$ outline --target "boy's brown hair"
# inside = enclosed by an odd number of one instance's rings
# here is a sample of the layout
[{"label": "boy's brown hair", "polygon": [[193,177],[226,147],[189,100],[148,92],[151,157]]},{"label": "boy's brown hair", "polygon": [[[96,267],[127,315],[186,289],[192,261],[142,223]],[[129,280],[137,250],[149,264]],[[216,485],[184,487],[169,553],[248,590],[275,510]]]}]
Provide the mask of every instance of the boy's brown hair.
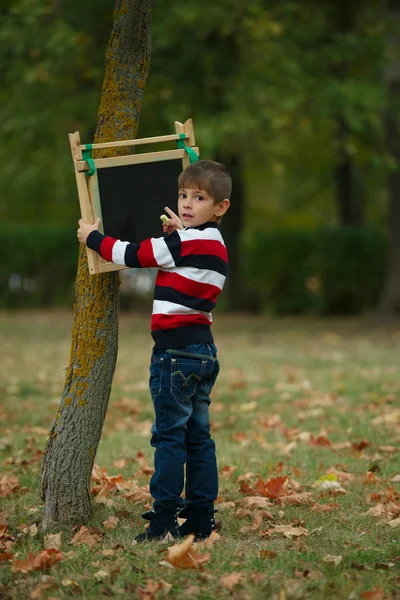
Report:
[{"label": "boy's brown hair", "polygon": [[209,160],[199,160],[189,165],[180,175],[178,181],[178,187],[180,188],[204,190],[214,199],[214,204],[218,204],[225,199],[230,199],[232,187],[232,182],[230,174],[223,164]]}]

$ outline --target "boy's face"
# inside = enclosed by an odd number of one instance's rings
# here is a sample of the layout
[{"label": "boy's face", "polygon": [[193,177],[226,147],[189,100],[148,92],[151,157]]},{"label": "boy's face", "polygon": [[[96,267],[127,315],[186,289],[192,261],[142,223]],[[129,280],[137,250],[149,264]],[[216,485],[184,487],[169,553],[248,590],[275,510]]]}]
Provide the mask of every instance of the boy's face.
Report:
[{"label": "boy's face", "polygon": [[229,201],[227,200],[219,204],[215,204],[213,199],[208,193],[203,190],[191,189],[184,189],[179,189],[178,208],[178,213],[184,227],[195,227],[211,221],[216,222],[219,217],[226,212],[227,208],[223,209],[222,204],[227,202],[229,207]]}]

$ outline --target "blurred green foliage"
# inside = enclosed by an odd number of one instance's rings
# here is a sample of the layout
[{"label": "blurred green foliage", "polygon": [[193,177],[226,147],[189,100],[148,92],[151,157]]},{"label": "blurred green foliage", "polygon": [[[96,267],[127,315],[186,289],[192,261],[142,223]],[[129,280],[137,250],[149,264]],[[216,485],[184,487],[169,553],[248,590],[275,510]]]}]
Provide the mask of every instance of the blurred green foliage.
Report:
[{"label": "blurred green foliage", "polygon": [[362,228],[326,228],[315,231],[299,231],[277,230],[273,232],[257,231],[247,236],[245,243],[244,262],[244,272],[247,285],[248,303],[263,311],[279,314],[358,315],[375,307],[382,287],[385,272],[387,248],[387,238],[382,230],[374,227]]},{"label": "blurred green foliage", "polygon": [[[337,151],[336,121],[343,117],[350,128],[345,143],[366,193],[368,220],[381,221],[386,211],[385,171],[388,160],[383,149],[381,123],[385,97],[383,73],[385,67],[383,3],[355,0],[351,3],[310,0],[255,0],[247,3],[240,0],[184,0],[158,0],[154,3],[152,66],[146,89],[139,136],[164,134],[173,130],[173,121],[194,117],[197,140],[204,158],[235,153],[242,157],[246,176],[246,225],[251,229],[262,220],[265,227],[317,226],[336,222],[332,170]],[[106,0],[89,0],[83,7],[75,0],[5,0],[0,9],[0,71],[2,82],[0,93],[0,160],[0,219],[9,221],[74,222],[79,212],[67,134],[78,129],[84,142],[92,141],[103,76],[105,48],[112,28],[112,3]]]},{"label": "blurred green foliage", "polygon": [[[246,288],[246,303],[248,308],[281,315],[290,314],[332,315],[339,314],[359,314],[374,308],[382,283],[388,239],[382,231],[373,226],[360,229],[331,228],[315,231],[299,231],[277,230],[269,232],[259,230],[245,236],[242,243],[243,271]],[[27,307],[70,306],[73,300],[78,248],[75,232],[71,227],[20,225],[0,227],[0,241],[4,255],[0,272],[0,307],[10,308]],[[121,302],[122,308],[149,306],[152,296],[152,289],[146,297],[135,296],[132,302],[132,290],[126,298],[122,293]],[[227,298],[226,292],[219,303],[219,310],[226,308]]]}]

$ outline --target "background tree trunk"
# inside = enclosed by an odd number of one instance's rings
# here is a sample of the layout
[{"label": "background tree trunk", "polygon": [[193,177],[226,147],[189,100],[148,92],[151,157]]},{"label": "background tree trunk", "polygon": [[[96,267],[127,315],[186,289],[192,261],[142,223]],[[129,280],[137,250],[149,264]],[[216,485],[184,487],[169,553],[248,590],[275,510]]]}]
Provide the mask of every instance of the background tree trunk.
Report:
[{"label": "background tree trunk", "polygon": [[400,25],[400,10],[397,0],[392,0],[388,2],[389,63],[387,74],[387,110],[385,116],[385,128],[387,149],[394,162],[388,176],[389,206],[389,260],[386,281],[379,306],[379,313],[400,313],[400,35],[399,31]]},{"label": "background tree trunk", "polygon": [[[79,253],[71,349],[64,389],[56,418],[51,429],[43,460],[40,481],[40,494],[45,503],[43,526],[47,530],[53,525],[64,523],[79,524],[87,521],[91,515],[90,482],[93,465],[107,409],[118,351],[119,281],[118,272],[89,276],[85,247],[81,245]],[[151,50],[151,0],[117,0],[115,10],[114,25],[106,55],[106,66],[101,101],[98,113],[95,143],[136,137],[144,88],[149,69]],[[130,149],[121,149],[120,154],[129,153]],[[110,155],[107,150],[102,152],[101,156]]]}]

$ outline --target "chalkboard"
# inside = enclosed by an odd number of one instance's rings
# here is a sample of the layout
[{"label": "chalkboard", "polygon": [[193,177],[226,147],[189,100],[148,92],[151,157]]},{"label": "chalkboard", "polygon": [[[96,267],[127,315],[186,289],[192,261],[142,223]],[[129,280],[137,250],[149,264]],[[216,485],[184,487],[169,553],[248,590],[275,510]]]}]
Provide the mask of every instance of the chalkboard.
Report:
[{"label": "chalkboard", "polygon": [[[69,138],[74,167],[82,219],[87,223],[93,223],[97,218],[101,218],[101,231],[106,235],[125,241],[140,242],[151,237],[159,237],[163,235],[162,223],[159,217],[166,212],[164,206],[169,206],[173,211],[177,212],[178,190],[177,182],[180,174],[190,163],[198,159],[199,149],[195,144],[194,128],[192,119],[188,119],[183,123],[175,121],[175,133],[153,137],[86,144],[81,143],[79,132],[69,134]],[[166,143],[176,143],[178,147],[174,149],[138,153],[120,154],[105,157],[101,156],[103,150]],[[105,260],[92,250],[87,248],[88,270],[92,275],[127,268]],[[99,158],[97,151],[101,151]]]},{"label": "chalkboard", "polygon": [[178,188],[177,182],[182,169],[182,159],[172,160],[112,167],[97,170],[102,223],[105,235],[126,241],[134,241],[139,242],[150,237],[159,237],[163,235],[162,226],[160,215],[165,213],[164,207],[168,206],[177,213]]}]

